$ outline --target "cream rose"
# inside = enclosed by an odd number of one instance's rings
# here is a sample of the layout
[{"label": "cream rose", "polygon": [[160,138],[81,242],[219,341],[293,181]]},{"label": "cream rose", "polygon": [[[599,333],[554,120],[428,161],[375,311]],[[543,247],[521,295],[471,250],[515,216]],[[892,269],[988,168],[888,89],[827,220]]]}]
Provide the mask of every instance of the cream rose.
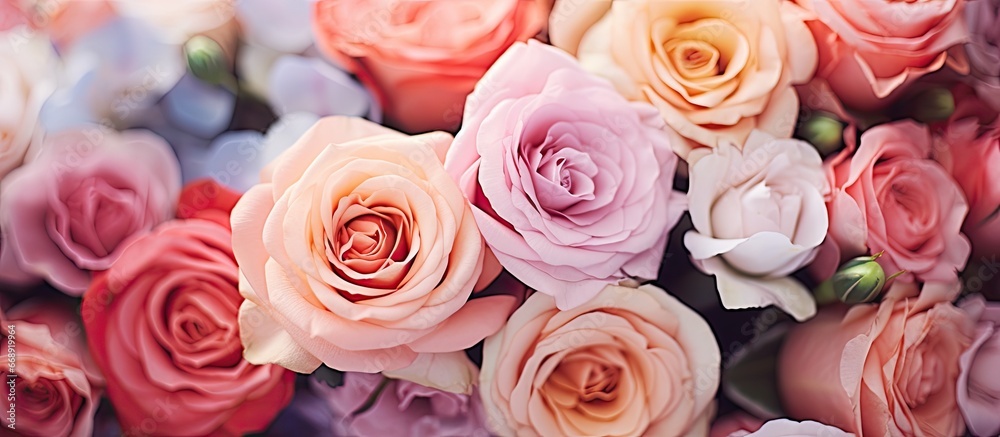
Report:
[{"label": "cream rose", "polygon": [[777,139],[755,130],[740,151],[735,145],[721,145],[710,153],[692,152],[692,157],[703,155],[690,169],[689,207],[694,228],[685,235],[685,244],[697,266],[706,273],[715,275],[723,307],[732,309],[776,305],[797,319],[804,320],[815,314],[816,306],[809,290],[789,275],[812,261],[825,237],[829,225],[824,197],[829,191],[819,154],[807,143],[791,139]]},{"label": "cream rose", "polygon": [[[422,354],[462,351],[499,329],[517,302],[512,295],[495,295],[469,300],[478,281],[494,278],[499,269],[494,258],[487,268],[487,252],[467,201],[440,163],[452,137],[440,132],[410,137],[358,118],[332,117],[321,119],[286,151],[262,171],[262,183],[248,190],[232,211],[233,249],[244,280],[239,288],[246,299],[240,310],[240,331],[246,359],[254,364],[275,363],[303,374],[314,370],[322,363],[342,371],[376,372],[406,368]],[[441,368],[442,364],[425,357],[417,363]],[[408,374],[421,374],[420,370],[409,369]]]},{"label": "cream rose", "polygon": [[720,352],[711,328],[699,315],[659,288],[647,285],[638,289],[609,285],[598,296],[581,306],[563,312],[558,309],[553,298],[543,293],[535,293],[515,312],[502,330],[485,341],[480,389],[492,431],[505,436],[574,436],[591,435],[614,436],[706,436],[714,410],[714,398],[719,382]]},{"label": "cream rose", "polygon": [[0,46],[0,79],[0,178],[21,165],[30,146],[41,141],[42,129],[38,119],[42,105],[55,88],[55,78],[52,73],[55,69],[57,58],[51,43],[38,32],[26,32],[18,27],[8,32],[0,33],[0,38],[3,42]]},{"label": "cream rose", "polygon": [[812,76],[817,61],[817,50],[812,37],[800,18],[800,7],[778,0],[743,0],[700,2],[668,0],[557,0],[550,18],[550,37],[552,44],[576,55],[587,69],[611,80],[628,99],[650,102],[659,109],[665,121],[687,141],[674,141],[674,148],[683,159],[691,149],[700,146],[714,147],[721,141],[742,145],[754,128],[782,137],[790,137],[795,124],[799,103],[791,85],[807,82]]}]

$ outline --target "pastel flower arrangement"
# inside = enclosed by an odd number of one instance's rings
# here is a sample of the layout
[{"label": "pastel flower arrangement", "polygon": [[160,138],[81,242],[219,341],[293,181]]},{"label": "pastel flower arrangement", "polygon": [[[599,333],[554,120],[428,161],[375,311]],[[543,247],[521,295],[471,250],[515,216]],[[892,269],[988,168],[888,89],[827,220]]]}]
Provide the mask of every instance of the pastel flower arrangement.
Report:
[{"label": "pastel flower arrangement", "polygon": [[60,436],[756,436],[996,436],[1000,429],[1000,157],[1000,2],[993,0],[312,0],[0,1],[0,321],[7,336],[3,435]]}]

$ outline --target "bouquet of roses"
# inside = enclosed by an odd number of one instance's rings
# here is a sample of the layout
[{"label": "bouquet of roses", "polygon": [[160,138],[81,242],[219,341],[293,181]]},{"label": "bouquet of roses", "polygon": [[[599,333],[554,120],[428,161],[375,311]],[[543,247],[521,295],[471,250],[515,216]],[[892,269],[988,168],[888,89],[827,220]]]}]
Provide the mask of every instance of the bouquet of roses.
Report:
[{"label": "bouquet of roses", "polygon": [[1000,218],[1000,0],[130,0],[0,0],[0,323],[7,334],[2,435],[55,436],[760,436],[995,436],[1000,432]]}]

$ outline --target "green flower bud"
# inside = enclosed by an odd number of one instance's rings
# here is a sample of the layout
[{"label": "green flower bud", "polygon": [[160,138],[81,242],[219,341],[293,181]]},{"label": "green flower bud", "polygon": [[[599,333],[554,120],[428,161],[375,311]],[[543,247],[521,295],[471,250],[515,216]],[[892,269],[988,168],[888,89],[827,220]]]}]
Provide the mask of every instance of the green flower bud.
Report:
[{"label": "green flower bud", "polygon": [[811,144],[823,155],[827,155],[840,149],[842,145],[843,132],[844,126],[834,115],[823,112],[816,112],[811,116],[800,124],[797,134]]},{"label": "green flower bud", "polygon": [[225,64],[225,56],[221,47],[217,42],[212,39],[201,35],[193,37],[186,42],[184,46],[184,51],[188,68],[194,76],[207,83],[215,85],[221,84],[229,78],[229,73]]},{"label": "green flower bud", "polygon": [[834,293],[839,300],[848,304],[855,304],[871,302],[877,298],[881,292],[886,281],[886,277],[883,268],[875,261],[881,253],[874,256],[867,256],[855,258],[844,263],[832,277],[831,281]]},{"label": "green flower bud", "polygon": [[952,93],[947,88],[932,88],[924,91],[915,96],[912,103],[913,107],[911,114],[914,119],[923,122],[932,122],[944,120],[951,116],[955,109],[955,102]]}]

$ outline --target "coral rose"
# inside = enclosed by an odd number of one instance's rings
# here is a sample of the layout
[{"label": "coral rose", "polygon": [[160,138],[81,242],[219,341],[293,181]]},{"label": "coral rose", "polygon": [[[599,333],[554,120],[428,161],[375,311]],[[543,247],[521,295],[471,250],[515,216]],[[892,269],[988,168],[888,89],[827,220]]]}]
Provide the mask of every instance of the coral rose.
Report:
[{"label": "coral rose", "polygon": [[132,243],[109,270],[97,274],[83,301],[82,313],[90,347],[95,359],[108,378],[108,394],[124,432],[129,435],[239,435],[263,431],[292,397],[294,373],[273,365],[257,366],[243,359],[238,320],[238,311],[241,300],[238,290],[238,270],[231,249],[231,233],[223,224],[200,219],[168,221]]},{"label": "coral rose", "polygon": [[301,373],[313,372],[322,362],[336,370],[370,372],[400,369],[413,363],[421,353],[442,353],[465,350],[501,327],[517,301],[514,296],[496,295],[469,300],[478,281],[490,282],[500,270],[494,259],[487,264],[487,251],[467,202],[440,162],[453,138],[441,132],[410,137],[359,118],[331,117],[322,119],[262,171],[262,183],[250,189],[232,211],[233,248],[246,282],[240,287],[245,299],[240,312],[245,357],[254,363],[276,363]]},{"label": "coral rose", "polygon": [[799,103],[792,85],[807,82],[812,76],[816,63],[816,47],[800,16],[800,8],[793,3],[776,0],[742,0],[699,2],[672,0],[557,0],[550,18],[549,34],[552,44],[577,56],[584,68],[611,80],[622,94],[631,100],[647,101],[655,105],[668,125],[683,137],[671,145],[684,160],[691,149],[701,146],[715,147],[719,143],[743,144],[754,128],[779,137],[790,137],[797,119]]},{"label": "coral rose", "polygon": [[720,352],[711,328],[699,315],[659,288],[647,285],[638,289],[609,285],[595,299],[574,309],[560,312],[551,296],[536,292],[512,315],[507,325],[485,342],[480,388],[492,431],[504,436],[602,435],[607,436],[706,436],[714,410],[714,398],[719,382]]},{"label": "coral rose", "polygon": [[453,130],[461,120],[463,101],[486,70],[513,42],[526,40],[542,31],[552,0],[383,0],[367,1],[345,0],[318,0],[313,7],[313,25],[316,43],[326,54],[345,66],[378,92],[382,100],[387,120],[390,124],[408,132],[423,132],[436,129]]}]

